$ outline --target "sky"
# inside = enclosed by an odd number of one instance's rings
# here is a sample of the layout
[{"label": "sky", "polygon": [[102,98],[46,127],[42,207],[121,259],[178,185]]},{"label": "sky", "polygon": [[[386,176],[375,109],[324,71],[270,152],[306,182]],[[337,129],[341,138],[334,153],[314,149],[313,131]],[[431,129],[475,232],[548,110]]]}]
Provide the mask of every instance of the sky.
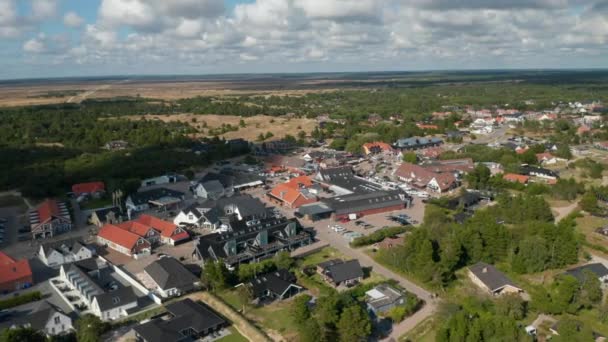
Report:
[{"label": "sky", "polygon": [[608,68],[608,0],[264,0],[0,0],[0,79],[117,75],[318,72],[407,70]]}]

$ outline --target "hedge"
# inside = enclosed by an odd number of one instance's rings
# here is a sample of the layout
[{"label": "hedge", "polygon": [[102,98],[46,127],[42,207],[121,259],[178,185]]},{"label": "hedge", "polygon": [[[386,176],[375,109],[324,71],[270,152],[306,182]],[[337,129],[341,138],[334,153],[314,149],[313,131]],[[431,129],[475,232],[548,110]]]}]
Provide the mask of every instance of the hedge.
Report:
[{"label": "hedge", "polygon": [[0,300],[0,310],[2,310],[14,307],[31,302],[36,301],[41,299],[43,297],[39,291],[35,291],[8,298],[10,299]]},{"label": "hedge", "polygon": [[404,226],[400,226],[398,227],[392,227],[379,230],[369,235],[360,237],[353,240],[350,244],[353,247],[359,247],[373,244],[381,241],[388,237],[393,237],[399,234],[406,232],[408,228]]}]

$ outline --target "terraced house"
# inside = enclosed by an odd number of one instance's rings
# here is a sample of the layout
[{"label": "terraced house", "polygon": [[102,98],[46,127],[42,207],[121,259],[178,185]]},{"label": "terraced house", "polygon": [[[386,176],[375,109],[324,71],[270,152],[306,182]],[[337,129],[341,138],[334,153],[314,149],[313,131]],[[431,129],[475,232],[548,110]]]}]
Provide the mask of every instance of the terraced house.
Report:
[{"label": "terraced house", "polygon": [[29,218],[32,236],[33,239],[39,239],[50,238],[57,235],[71,230],[72,226],[72,222],[69,211],[65,203],[52,199],[47,199],[36,208],[29,213]]}]

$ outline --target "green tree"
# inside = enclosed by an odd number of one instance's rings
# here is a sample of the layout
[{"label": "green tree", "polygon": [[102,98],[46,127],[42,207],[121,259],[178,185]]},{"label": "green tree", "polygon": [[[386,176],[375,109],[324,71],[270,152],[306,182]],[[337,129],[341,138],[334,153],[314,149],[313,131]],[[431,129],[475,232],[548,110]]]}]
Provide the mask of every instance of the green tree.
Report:
[{"label": "green tree", "polygon": [[0,335],[0,342],[45,342],[46,338],[43,334],[33,329],[29,328],[18,328],[14,329],[8,328],[4,329]]},{"label": "green tree", "polygon": [[246,124],[244,120],[242,119],[239,120],[239,125],[241,128],[245,128],[246,126]]},{"label": "green tree", "polygon": [[317,321],[313,319],[309,319],[300,327],[299,332],[300,342],[322,342],[326,341],[325,337],[323,334],[322,330]]},{"label": "green tree", "polygon": [[594,191],[587,191],[582,197],[580,201],[579,200],[579,205],[581,209],[589,213],[589,214],[596,215],[600,213],[600,208],[598,204],[598,200],[596,195]]},{"label": "green tree", "polygon": [[417,163],[417,156],[415,152],[405,152],[407,153],[403,153],[403,161],[409,163],[413,164]]},{"label": "green tree", "polygon": [[589,308],[596,304],[600,303],[602,299],[602,292],[601,283],[596,274],[588,270],[584,270],[582,279],[580,287],[580,293],[578,296],[578,300],[580,304],[584,307]]},{"label": "green tree", "polygon": [[276,254],[273,259],[277,269],[285,269],[289,270],[294,264],[294,260],[291,256],[289,252],[285,251],[283,251]]},{"label": "green tree", "polygon": [[337,326],[341,341],[347,342],[358,341],[365,341],[371,333],[371,322],[368,314],[360,305],[356,304],[343,309]]},{"label": "green tree", "polygon": [[339,303],[338,299],[337,292],[333,291],[328,294],[319,297],[316,302],[315,313],[318,320],[320,324],[327,326],[335,325],[338,321],[339,317]]},{"label": "green tree", "polygon": [[559,334],[552,339],[552,341],[564,342],[577,341],[594,341],[592,330],[587,326],[581,322],[568,319],[560,320],[557,330]]},{"label": "green tree", "polygon": [[76,325],[75,327],[77,339],[80,342],[96,342],[100,341],[100,336],[110,329],[110,325],[100,320],[98,317],[91,314],[87,314],[82,316],[76,321]]},{"label": "green tree", "polygon": [[500,297],[496,302],[496,313],[499,315],[509,317],[515,320],[519,320],[523,319],[526,315],[526,304],[524,300],[517,294],[508,294]]},{"label": "green tree", "polygon": [[229,278],[229,274],[224,263],[220,260],[216,261],[209,261],[204,264],[202,276],[202,281],[209,289],[214,290],[219,290],[223,289],[227,287]]},{"label": "green tree", "polygon": [[291,308],[291,313],[294,320],[298,325],[303,325],[311,317],[311,313],[308,304],[312,297],[306,294],[297,296],[293,301]]}]

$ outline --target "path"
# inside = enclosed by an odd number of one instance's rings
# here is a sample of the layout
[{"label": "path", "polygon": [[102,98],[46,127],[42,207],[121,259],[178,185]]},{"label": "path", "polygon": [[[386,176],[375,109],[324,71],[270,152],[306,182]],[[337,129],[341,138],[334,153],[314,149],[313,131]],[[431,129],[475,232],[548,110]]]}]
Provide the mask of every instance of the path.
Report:
[{"label": "path", "polygon": [[113,84],[117,84],[129,82],[128,78],[127,80],[122,80],[99,86],[91,90],[86,91],[83,93],[71,97],[65,102],[68,103],[79,103],[83,101],[90,96],[98,92],[96,91],[109,89]]},{"label": "path", "polygon": [[557,212],[555,219],[556,223],[560,221],[574,211],[578,206],[578,201],[576,201],[564,207],[559,207],[553,208],[551,209]]},{"label": "path", "polygon": [[228,305],[209,292],[198,292],[186,296],[194,300],[201,300],[223,316],[232,322],[233,326],[244,336],[250,341],[261,342],[265,341],[270,342],[270,339],[265,335],[256,327],[239,313],[237,312]]},{"label": "path", "polygon": [[340,251],[341,253],[350,258],[358,259],[361,265],[365,267],[372,267],[373,271],[387,278],[397,280],[401,286],[425,302],[425,305],[417,312],[400,323],[394,325],[390,335],[385,339],[391,341],[396,341],[402,336],[410,331],[417,325],[436,312],[438,300],[431,297],[431,293],[410,281],[404,277],[379,264],[361,250],[351,248],[343,237],[337,233],[331,232],[326,228],[321,228],[318,224],[315,228],[318,238],[329,243],[333,247]]}]

